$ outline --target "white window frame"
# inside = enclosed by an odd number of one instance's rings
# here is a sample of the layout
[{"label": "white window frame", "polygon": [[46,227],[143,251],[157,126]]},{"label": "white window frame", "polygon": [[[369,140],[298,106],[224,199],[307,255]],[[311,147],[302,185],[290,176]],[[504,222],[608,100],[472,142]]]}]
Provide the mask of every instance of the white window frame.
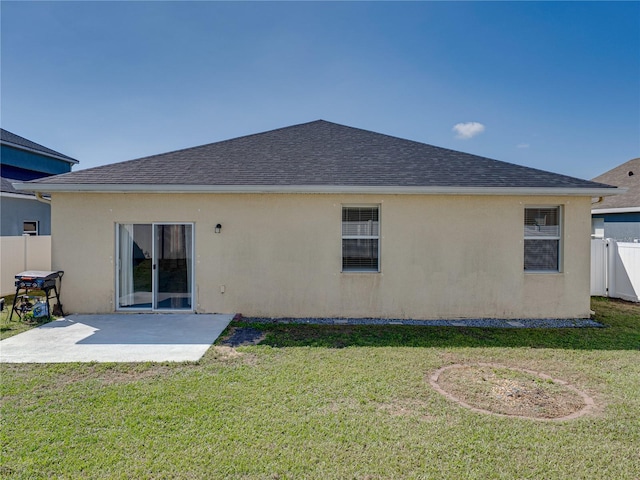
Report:
[{"label": "white window frame", "polygon": [[523,227],[527,225],[524,224],[524,219],[526,215],[526,210],[531,209],[557,209],[558,213],[558,235],[543,235],[529,236],[524,233],[523,254],[524,255],[526,240],[549,240],[558,241],[557,264],[557,269],[535,270],[528,270],[523,267],[524,273],[543,274],[548,274],[561,273],[563,270],[563,259],[564,229],[563,225],[564,221],[563,205],[525,205],[523,212]]},{"label": "white window frame", "polygon": [[[23,235],[35,236],[39,236],[39,231],[40,223],[38,220],[23,220]],[[25,228],[25,224],[27,224],[28,223],[34,223],[35,225],[35,231],[26,231]]]},{"label": "white window frame", "polygon": [[[380,273],[381,269],[381,204],[341,204],[341,220],[340,224],[341,232],[341,273]],[[344,247],[344,240],[352,240],[350,239],[364,240],[368,239],[373,240],[377,240],[377,268],[360,268],[354,267],[344,269],[344,258],[342,254]],[[378,222],[377,235],[345,235],[344,230],[342,217],[344,210],[350,208],[360,208],[377,209],[378,215]]]}]

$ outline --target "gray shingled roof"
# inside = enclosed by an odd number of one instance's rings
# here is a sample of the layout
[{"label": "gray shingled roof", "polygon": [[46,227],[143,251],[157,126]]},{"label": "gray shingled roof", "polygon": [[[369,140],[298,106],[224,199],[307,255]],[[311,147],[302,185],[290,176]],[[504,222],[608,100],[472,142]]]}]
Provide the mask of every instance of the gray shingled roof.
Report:
[{"label": "gray shingled roof", "polygon": [[32,193],[16,190],[11,183],[17,181],[4,177],[0,177],[0,191],[4,193],[18,194],[25,195],[34,195]]},{"label": "gray shingled roof", "polygon": [[591,189],[605,188],[609,186],[412,141],[319,120],[311,122],[210,144],[36,180],[32,182],[42,188],[46,185],[150,185],[179,186],[258,186],[284,187],[290,186],[377,187],[469,187],[482,188],[509,187]]},{"label": "gray shingled roof", "polygon": [[598,182],[605,183],[619,187],[627,188],[627,192],[623,194],[605,198],[604,201],[594,206],[594,209],[625,208],[637,207],[640,212],[640,158],[636,158],[622,164],[593,179],[593,181]]},{"label": "gray shingled roof", "polygon": [[22,147],[22,148],[42,154],[46,156],[53,156],[71,163],[77,163],[79,161],[68,156],[27,139],[4,129],[0,129],[0,142],[18,148]]}]

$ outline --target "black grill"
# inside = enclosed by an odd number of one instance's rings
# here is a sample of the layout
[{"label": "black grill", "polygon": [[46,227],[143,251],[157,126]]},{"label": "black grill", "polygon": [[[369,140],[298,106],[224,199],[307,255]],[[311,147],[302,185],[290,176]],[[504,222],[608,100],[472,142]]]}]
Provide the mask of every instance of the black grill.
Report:
[{"label": "black grill", "polygon": [[[47,317],[50,318],[51,312],[49,302],[52,290],[57,300],[57,306],[61,315],[63,315],[59,295],[59,290],[56,283],[61,281],[64,271],[26,271],[15,275],[15,283],[16,291],[10,316],[11,321],[14,311],[21,317],[25,313],[24,309],[16,307],[19,298],[24,297],[28,294],[29,290],[40,290],[45,291],[47,308]],[[24,292],[20,294],[21,289]]]},{"label": "black grill", "polygon": [[55,287],[56,280],[62,276],[60,272],[30,271],[23,272],[15,276],[15,286],[19,289],[45,289]]}]

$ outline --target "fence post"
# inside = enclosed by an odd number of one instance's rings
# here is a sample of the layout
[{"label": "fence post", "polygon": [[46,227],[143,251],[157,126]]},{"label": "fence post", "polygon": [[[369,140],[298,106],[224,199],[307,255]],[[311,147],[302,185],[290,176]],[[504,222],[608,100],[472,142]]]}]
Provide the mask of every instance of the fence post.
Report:
[{"label": "fence post", "polygon": [[604,296],[608,296],[608,247],[607,240],[602,238],[595,238],[591,240],[591,266],[590,264],[591,295]]},{"label": "fence post", "polygon": [[606,271],[607,279],[607,297],[616,297],[616,287],[615,283],[616,273],[616,260],[617,244],[615,240],[609,238],[606,239],[607,251],[607,267]]},{"label": "fence post", "polygon": [[22,271],[26,271],[27,270],[28,260],[28,239],[29,235],[27,234],[23,234],[23,250],[24,254],[23,259],[23,266]]}]

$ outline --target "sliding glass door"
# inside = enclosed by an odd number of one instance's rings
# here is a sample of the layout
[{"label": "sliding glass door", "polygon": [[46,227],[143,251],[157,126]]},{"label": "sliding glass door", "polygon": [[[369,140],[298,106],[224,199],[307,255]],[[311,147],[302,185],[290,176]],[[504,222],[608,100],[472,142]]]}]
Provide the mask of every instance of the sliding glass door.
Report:
[{"label": "sliding glass door", "polygon": [[117,309],[122,310],[193,310],[193,224],[171,223],[159,224],[118,224]]},{"label": "sliding glass door", "polygon": [[151,309],[153,305],[153,245],[152,224],[120,224],[119,228],[118,237],[119,253],[118,258],[118,308],[125,309]]},{"label": "sliding glass door", "polygon": [[192,225],[186,224],[161,224],[154,225],[155,231],[155,305],[155,309],[192,309],[192,252]]}]

